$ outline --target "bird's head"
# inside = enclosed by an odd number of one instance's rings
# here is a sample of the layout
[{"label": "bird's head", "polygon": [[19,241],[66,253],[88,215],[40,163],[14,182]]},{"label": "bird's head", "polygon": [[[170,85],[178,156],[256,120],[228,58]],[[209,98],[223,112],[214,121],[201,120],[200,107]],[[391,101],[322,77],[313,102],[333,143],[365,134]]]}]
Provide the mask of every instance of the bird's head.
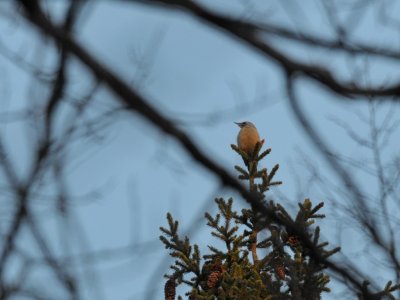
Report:
[{"label": "bird's head", "polygon": [[241,128],[248,127],[255,127],[255,125],[253,123],[246,121],[242,122],[233,122],[236,124]]}]

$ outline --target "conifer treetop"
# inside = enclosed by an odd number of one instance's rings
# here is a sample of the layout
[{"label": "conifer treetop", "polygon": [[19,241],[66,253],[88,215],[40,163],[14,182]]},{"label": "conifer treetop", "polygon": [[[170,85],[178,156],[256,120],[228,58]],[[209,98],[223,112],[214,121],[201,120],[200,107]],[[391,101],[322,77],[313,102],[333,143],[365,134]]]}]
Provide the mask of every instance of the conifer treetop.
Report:
[{"label": "conifer treetop", "polygon": [[[174,220],[171,214],[167,213],[168,228],[161,227],[161,240],[175,260],[171,268],[171,273],[166,274],[165,299],[174,300],[176,286],[184,284],[189,287],[185,295],[190,299],[248,299],[252,300],[271,299],[321,299],[322,293],[330,292],[329,283],[331,278],[324,272],[327,267],[327,259],[341,249],[339,247],[328,249],[329,242],[320,240],[320,227],[315,225],[315,221],[325,217],[320,211],[324,205],[323,201],[314,206],[309,198],[299,203],[297,214],[293,218],[282,205],[266,198],[269,189],[283,182],[274,180],[279,168],[278,163],[270,169],[259,167],[260,161],[266,158],[271,152],[271,148],[261,151],[264,141],[259,141],[251,154],[243,152],[235,145],[231,145],[232,149],[241,156],[245,167],[235,166],[239,180],[247,182],[249,191],[258,199],[259,205],[253,205],[238,212],[234,208],[234,199],[215,198],[218,211],[214,216],[206,211],[205,216],[212,236],[216,238],[216,243],[208,246],[208,253],[201,255],[198,245],[191,243],[188,237],[181,238],[178,233],[178,221]],[[398,287],[389,282],[382,293],[389,294]],[[272,213],[274,217],[259,210],[259,206]]]}]

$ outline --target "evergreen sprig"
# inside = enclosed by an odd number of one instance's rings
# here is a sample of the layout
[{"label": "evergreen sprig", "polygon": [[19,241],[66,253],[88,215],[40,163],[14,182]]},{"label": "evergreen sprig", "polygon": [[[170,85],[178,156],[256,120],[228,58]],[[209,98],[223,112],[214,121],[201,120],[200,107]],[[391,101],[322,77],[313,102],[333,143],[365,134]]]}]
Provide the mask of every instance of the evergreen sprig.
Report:
[{"label": "evergreen sprig", "polygon": [[164,234],[166,236],[160,236],[160,239],[164,244],[167,249],[171,249],[170,256],[176,258],[175,264],[170,267],[175,271],[172,275],[165,276],[170,279],[176,280],[179,282],[177,283],[184,282],[187,284],[192,286],[196,285],[196,280],[189,281],[183,278],[183,275],[187,273],[193,273],[198,276],[200,273],[200,263],[201,257],[198,245],[194,244],[193,246],[191,245],[188,237],[181,239],[178,234],[178,221],[175,221],[170,213],[168,213],[167,217],[169,228],[160,227],[160,229]]}]

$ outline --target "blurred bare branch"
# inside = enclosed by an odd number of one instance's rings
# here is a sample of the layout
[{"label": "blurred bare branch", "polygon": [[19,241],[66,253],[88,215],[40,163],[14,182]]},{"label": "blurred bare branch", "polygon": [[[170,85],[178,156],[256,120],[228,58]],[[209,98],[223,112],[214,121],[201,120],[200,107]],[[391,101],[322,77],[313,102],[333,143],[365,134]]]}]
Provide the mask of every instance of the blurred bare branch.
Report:
[{"label": "blurred bare branch", "polygon": [[[133,2],[138,2],[151,5],[161,5],[168,8],[181,8],[215,28],[222,30],[228,33],[249,45],[280,65],[284,71],[299,74],[320,83],[333,92],[339,95],[356,99],[355,96],[376,96],[381,97],[396,96],[400,94],[400,83],[396,82],[385,86],[361,86],[356,81],[349,82],[341,81],[328,69],[321,65],[305,63],[290,57],[279,50],[263,39],[263,33],[266,33],[264,27],[257,24],[235,19],[215,13],[192,1],[172,0],[174,1],[160,0],[136,0]],[[366,54],[377,54],[381,55],[379,51],[373,47],[363,45],[355,46],[355,49],[359,49]],[[329,43],[334,47],[341,47],[341,49],[350,52],[354,52],[350,48],[341,46],[341,41]],[[313,44],[323,47],[327,47],[326,43],[313,38]],[[388,53],[382,56],[396,57],[399,55],[387,55]],[[398,98],[389,98],[389,100],[396,101]],[[301,35],[296,34],[300,40]],[[310,41],[310,37],[306,40]]]},{"label": "blurred bare branch", "polygon": [[[260,212],[297,235],[310,250],[315,259],[323,262],[336,279],[344,284],[353,296],[357,294],[363,299],[384,299],[387,295],[379,278],[372,278],[351,258],[343,254],[340,260],[326,259],[311,242],[307,234],[275,214],[192,139],[180,125],[195,126],[208,126],[229,120],[233,117],[260,110],[270,104],[266,99],[272,97],[269,90],[265,93],[265,79],[261,78],[260,91],[256,92],[255,101],[243,101],[246,96],[237,81],[229,85],[236,101],[234,105],[206,113],[175,111],[169,107],[156,106],[144,87],[148,82],[165,34],[163,26],[144,48],[137,46],[130,57],[137,67],[132,80],[125,80],[83,46],[75,36],[77,23],[85,6],[93,1],[67,1],[60,19],[53,18],[45,1],[31,0],[14,1],[15,14],[19,14],[43,35],[54,58],[51,68],[34,62],[0,40],[0,54],[43,86],[39,101],[30,100],[26,107],[0,111],[0,124],[31,124],[35,135],[29,143],[31,162],[23,173],[17,166],[19,162],[3,127],[0,133],[0,150],[1,188],[6,196],[14,201],[8,207],[6,221],[0,225],[0,298],[27,297],[35,299],[54,299],[54,294],[28,284],[35,271],[47,272],[61,289],[56,292],[66,299],[84,299],[87,291],[82,288],[85,281],[92,286],[90,293],[97,299],[106,299],[97,271],[98,263],[141,256],[153,253],[156,243],[152,238],[139,243],[131,236],[126,245],[93,250],[90,246],[90,236],[86,235],[74,210],[74,203],[82,204],[99,198],[105,187],[79,197],[69,191],[68,173],[88,159],[70,159],[72,146],[77,142],[104,143],[103,132],[121,116],[139,115],[160,132],[177,141],[191,159],[213,174],[221,185],[239,193],[246,201]],[[354,221],[369,243],[364,250],[372,249],[384,258],[385,267],[397,281],[390,289],[395,289],[400,281],[400,262],[398,240],[400,200],[399,196],[400,158],[394,154],[390,158],[383,152],[398,131],[400,120],[396,119],[400,92],[400,79],[394,76],[385,81],[372,79],[361,82],[360,70],[356,66],[355,59],[374,59],[391,64],[400,63],[400,50],[395,47],[353,38],[354,33],[373,5],[378,5],[377,15],[380,22],[392,30],[399,31],[400,23],[390,12],[391,4],[358,1],[341,5],[333,1],[322,2],[321,11],[331,30],[329,34],[304,30],[296,16],[304,16],[305,12],[299,4],[280,3],[295,26],[291,27],[273,22],[271,7],[260,10],[254,1],[239,0],[243,12],[236,17],[210,8],[200,1],[184,0],[132,0],[126,2],[177,11],[224,35],[246,45],[266,61],[274,63],[282,73],[289,104],[294,116],[309,138],[310,143],[316,148],[336,175],[337,181],[325,177],[304,155],[302,160],[310,175],[307,179],[307,189],[316,181],[327,198],[334,199],[339,195],[343,200],[335,204],[338,213],[348,216],[346,222]],[[361,134],[346,121],[336,116],[330,119],[346,133],[357,146],[371,154],[368,160],[341,153],[328,144],[302,108],[300,94],[296,88],[301,79],[321,85],[338,99],[368,104],[368,116],[357,115],[368,128],[368,135]],[[339,71],[327,63],[311,62],[279,47],[273,41],[283,42],[330,54],[344,55],[349,59],[348,68],[355,67],[350,76],[340,76]],[[79,94],[73,93],[74,78],[71,71],[76,63],[84,68],[92,85]],[[35,206],[39,203],[49,205],[57,223],[56,238],[62,251],[51,243],[54,232],[42,224],[42,219],[47,221],[48,209],[44,214]],[[377,194],[373,195],[364,189],[353,174],[354,170],[372,178],[377,187]],[[97,96],[111,91],[114,103],[95,108],[99,103]],[[27,234],[37,248],[35,254],[20,245],[20,240]],[[15,280],[9,280],[9,269],[17,256],[21,266]],[[162,148],[160,157],[180,172],[179,165]],[[146,290],[146,298],[155,298],[158,290],[149,284]],[[167,265],[163,259],[153,273],[156,278]],[[383,114],[378,110],[383,102],[392,106]],[[192,233],[199,225],[194,220],[188,232]],[[139,219],[140,211],[134,211],[132,218]],[[9,10],[0,13],[12,19]],[[342,10],[353,12],[343,18]],[[74,238],[78,251],[71,245]],[[297,194],[306,193],[304,187]],[[298,182],[305,178],[303,173]],[[210,204],[206,202],[202,209]]]},{"label": "blurred bare branch", "polygon": [[[218,176],[224,185],[235,189],[256,209],[273,220],[285,226],[301,238],[305,245],[310,248],[315,258],[322,261],[333,271],[338,273],[352,283],[353,287],[361,292],[366,299],[372,298],[372,294],[363,288],[362,280],[349,272],[353,267],[342,267],[320,256],[319,252],[313,245],[306,234],[278,217],[266,207],[260,203],[256,197],[250,193],[225,170],[210,159],[203,153],[199,149],[188,136],[154,108],[150,106],[146,100],[128,86],[116,76],[104,67],[60,28],[55,26],[43,15],[37,2],[30,2],[20,1],[25,7],[28,18],[42,30],[53,37],[67,49],[82,61],[91,70],[98,80],[103,81],[109,86],[129,108],[140,113],[160,129],[178,139],[195,160]],[[191,2],[184,2],[199,15],[204,15],[228,29],[234,30],[236,23],[232,20],[213,15]],[[299,65],[294,63],[272,48],[264,44],[260,48],[270,56],[280,61],[290,74],[299,69]],[[329,81],[333,89],[340,87],[341,93],[350,90],[335,81],[329,73],[325,74],[324,78],[320,78],[320,69],[302,65],[303,72],[324,82]],[[355,196],[357,208],[364,208],[363,196],[356,184],[351,181],[347,173],[332,161],[332,166],[340,173]],[[245,26],[240,33],[236,32],[240,37],[245,38],[252,36],[256,29],[251,26]],[[371,215],[363,210],[359,210],[361,219],[367,219]],[[360,88],[351,88],[352,94],[359,93],[366,93]],[[290,98],[294,99],[291,84],[289,86]],[[325,152],[330,153],[326,148]],[[320,142],[315,142],[320,146]],[[378,287],[373,287],[376,291]],[[315,135],[314,139],[318,140]]]}]

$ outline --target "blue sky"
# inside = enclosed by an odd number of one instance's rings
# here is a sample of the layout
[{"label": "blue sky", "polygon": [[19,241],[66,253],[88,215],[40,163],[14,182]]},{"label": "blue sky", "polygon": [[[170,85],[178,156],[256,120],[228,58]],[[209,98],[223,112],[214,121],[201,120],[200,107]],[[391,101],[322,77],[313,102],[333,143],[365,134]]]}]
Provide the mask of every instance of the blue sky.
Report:
[{"label": "blue sky", "polygon": [[[323,233],[334,244],[340,234],[344,253],[359,253],[361,238],[344,222],[328,215],[334,204],[316,187],[307,185],[308,174],[301,153],[305,153],[325,177],[330,178],[332,174],[301,129],[288,105],[281,71],[277,65],[266,60],[252,49],[181,12],[174,12],[126,2],[102,1],[89,4],[76,25],[76,38],[100,60],[142,93],[167,116],[177,121],[201,148],[229,170],[242,161],[228,146],[235,142],[238,129],[233,122],[249,120],[255,123],[272,152],[262,164],[269,168],[279,162],[280,168],[277,177],[285,183],[278,189],[291,200],[284,203],[290,210],[303,200],[297,197],[309,197],[316,202],[324,200],[327,219],[322,221]],[[122,247],[134,243],[123,255],[105,260],[92,268],[86,268],[83,261],[75,261],[73,268],[78,276],[94,272],[106,299],[143,299],[150,288],[154,290],[154,299],[160,299],[163,285],[161,277],[165,271],[158,268],[172,262],[158,239],[160,226],[166,225],[165,215],[169,210],[180,222],[182,232],[192,227],[193,241],[200,243],[203,250],[208,242],[212,243],[204,222],[194,224],[206,209],[216,211],[211,201],[217,196],[238,197],[230,190],[221,189],[215,177],[193,161],[174,140],[166,136],[138,115],[125,113],[109,119],[106,127],[99,131],[96,140],[81,140],[68,146],[67,184],[72,194],[71,217],[67,232],[70,245],[65,249],[56,220],[51,213],[54,203],[44,198],[35,203],[41,223],[58,254],[65,255]],[[350,157],[368,155],[350,140],[345,132],[331,121],[332,117],[345,121],[357,132],[368,134],[368,128],[355,116],[368,111],[365,102],[342,100],[314,83],[303,80],[296,85],[299,96],[309,118],[332,148],[339,153]],[[47,91],[41,83],[0,55],[0,72],[5,75],[0,83],[1,99],[0,113],[15,111],[31,103],[40,106]],[[264,13],[269,22],[307,30],[312,33],[334,35],[317,1],[303,1],[301,7],[291,0],[286,7],[277,1],[266,7],[253,0],[256,9],[247,13]],[[34,65],[46,68],[54,62],[54,52],[46,48],[48,44],[21,20],[13,20],[3,15],[0,19],[1,43]],[[35,130],[29,122],[20,121],[0,125],[11,157],[22,177],[31,159],[30,150],[35,141]],[[311,52],[309,48],[272,39],[272,43],[300,60],[325,63],[342,78],[348,78],[357,65],[362,66],[363,62],[321,50]],[[77,98],[86,93],[93,81],[88,72],[73,58],[68,93]],[[387,42],[393,34],[389,29],[382,34],[377,24],[373,23],[374,13],[372,7],[361,20],[354,35],[358,38],[374,36],[378,44]],[[398,69],[389,61],[371,61],[369,78],[386,81],[398,78]],[[106,110],[118,106],[115,96],[101,88],[87,117],[96,117]],[[226,8],[226,1],[203,1],[208,5],[240,15],[246,15],[239,1]],[[67,105],[56,121],[60,131],[70,120]],[[63,9],[63,1],[49,7],[52,15],[57,16]],[[354,174],[373,192],[373,180]],[[86,299],[93,299],[97,293],[93,289],[85,289]],[[5,204],[0,213],[6,216],[12,208]],[[0,7],[4,11],[13,6],[6,1]],[[399,149],[395,143],[388,148],[391,153]],[[53,186],[45,186],[42,190],[51,194]],[[35,280],[43,284],[45,272]],[[235,199],[236,206],[241,207],[243,201]],[[22,244],[33,243],[27,238]]]}]

